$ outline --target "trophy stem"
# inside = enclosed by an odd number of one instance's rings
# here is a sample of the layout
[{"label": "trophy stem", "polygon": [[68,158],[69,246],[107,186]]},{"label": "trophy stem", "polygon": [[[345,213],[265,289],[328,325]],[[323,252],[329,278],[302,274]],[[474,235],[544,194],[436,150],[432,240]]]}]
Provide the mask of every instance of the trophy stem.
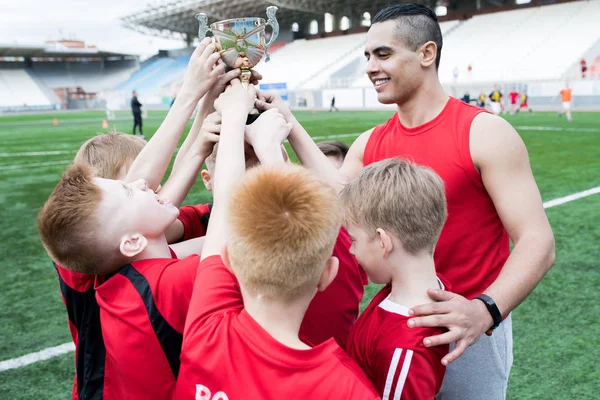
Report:
[{"label": "trophy stem", "polygon": [[251,71],[248,69],[242,68],[241,73],[240,80],[241,82],[243,87],[247,89],[249,87],[250,83],[251,75]]},{"label": "trophy stem", "polygon": [[[243,67],[241,69],[241,73],[240,80],[243,87],[247,89],[249,87],[251,78],[251,70]],[[250,113],[252,115],[259,114],[259,111],[255,108],[253,108]]]}]

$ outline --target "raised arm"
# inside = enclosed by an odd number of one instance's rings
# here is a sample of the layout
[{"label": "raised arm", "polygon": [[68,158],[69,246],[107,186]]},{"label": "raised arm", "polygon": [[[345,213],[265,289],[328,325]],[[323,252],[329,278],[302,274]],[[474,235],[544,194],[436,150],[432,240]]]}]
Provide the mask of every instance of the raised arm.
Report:
[{"label": "raised arm", "polygon": [[179,168],[173,172],[167,181],[158,192],[158,197],[170,200],[173,205],[179,207],[196,181],[199,172],[205,160],[212,152],[214,145],[219,139],[221,116],[215,111],[205,119],[201,129],[194,142],[179,166]]},{"label": "raised arm", "polygon": [[[541,197],[532,173],[526,148],[518,133],[504,119],[488,114],[479,114],[472,123],[470,148],[474,163],[481,173],[483,182],[514,245],[513,249],[498,277],[484,293],[494,300],[503,316],[507,315],[521,303],[538,284],[554,263],[555,245],[552,230],[543,207]],[[459,295],[439,290],[430,290],[431,298],[442,302],[412,308],[416,315],[428,315],[421,318],[412,318],[412,326],[446,326],[450,331],[441,335],[425,339],[431,346],[457,341],[455,349],[442,360],[448,363],[455,360],[493,324],[492,318],[482,302],[478,300],[470,301]]]},{"label": "raised arm", "polygon": [[259,100],[256,101],[256,108],[263,110],[273,108],[277,108],[284,116],[287,122],[292,124],[292,128],[288,138],[289,142],[303,165],[312,170],[328,182],[339,192],[345,184],[356,177],[363,166],[363,156],[365,147],[372,130],[365,132],[354,142],[349,151],[342,166],[339,170],[335,168],[322,152],[318,148],[314,141],[307,132],[292,114],[288,107],[279,96],[272,94],[262,93]]},{"label": "raised arm", "polygon": [[[225,89],[231,80],[239,77],[241,70],[239,69],[234,69],[220,76],[215,84],[202,99],[200,102],[200,107],[189,133],[177,154],[174,164],[172,173],[176,170],[195,140],[199,132],[204,120],[207,116],[215,111],[214,102]],[[261,78],[262,80],[262,75],[256,71],[252,71],[251,82],[256,85]]]},{"label": "raised arm", "polygon": [[226,240],[226,208],[232,186],[242,178],[245,172],[244,141],[245,122],[248,114],[252,109],[256,93],[254,86],[250,85],[247,89],[243,88],[239,80],[235,79],[231,81],[232,86],[225,91],[215,102],[215,107],[222,117],[221,131],[216,161],[213,196],[214,202],[207,233],[202,252],[202,259],[215,255],[220,255]]},{"label": "raised arm", "polygon": [[215,48],[208,38],[201,42],[192,55],[188,67],[181,90],[165,119],[157,131],[142,151],[136,158],[127,175],[126,181],[130,182],[140,179],[145,179],[149,187],[156,191],[165,173],[183,131],[190,117],[200,98],[205,95],[223,73],[225,68],[224,64],[216,65],[217,61],[220,57],[219,53],[214,53]]},{"label": "raised arm", "polygon": [[286,122],[285,118],[277,109],[273,108],[264,112],[257,120],[246,128],[246,140],[253,148],[261,165],[270,165],[285,162],[281,147],[284,141],[288,136],[292,126],[291,124]]}]

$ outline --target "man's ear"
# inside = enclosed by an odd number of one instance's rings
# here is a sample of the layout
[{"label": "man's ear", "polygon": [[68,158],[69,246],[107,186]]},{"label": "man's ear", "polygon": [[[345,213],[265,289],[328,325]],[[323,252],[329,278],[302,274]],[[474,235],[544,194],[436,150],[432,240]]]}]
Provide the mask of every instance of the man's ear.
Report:
[{"label": "man's ear", "polygon": [[212,185],[211,176],[208,170],[204,169],[201,172],[201,176],[206,189],[209,191],[212,191]]},{"label": "man's ear", "polygon": [[387,258],[394,249],[394,244],[391,237],[384,229],[378,228],[376,231],[377,235],[377,239],[382,250],[383,258]]},{"label": "man's ear", "polygon": [[339,259],[336,257],[330,257],[326,262],[325,268],[323,270],[317,285],[317,291],[324,291],[333,281],[337,275],[339,267]]},{"label": "man's ear", "polygon": [[122,255],[128,258],[133,258],[139,254],[147,247],[148,243],[147,239],[143,235],[139,234],[135,234],[131,235],[126,235],[121,238],[120,245],[120,251]]},{"label": "man's ear", "polygon": [[433,41],[429,41],[422,45],[420,49],[421,63],[422,67],[429,67],[433,64],[435,66],[437,55],[437,45]]}]

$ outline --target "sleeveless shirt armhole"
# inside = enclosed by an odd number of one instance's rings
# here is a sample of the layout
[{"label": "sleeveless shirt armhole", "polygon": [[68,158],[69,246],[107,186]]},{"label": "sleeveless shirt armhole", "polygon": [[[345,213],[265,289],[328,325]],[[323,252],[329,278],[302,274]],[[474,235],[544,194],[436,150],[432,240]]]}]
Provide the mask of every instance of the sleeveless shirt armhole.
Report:
[{"label": "sleeveless shirt armhole", "polygon": [[363,166],[367,166],[373,162],[373,157],[374,147],[380,132],[384,127],[388,124],[389,120],[382,124],[378,125],[374,127],[367,141],[363,155]]},{"label": "sleeveless shirt armhole", "polygon": [[479,115],[486,112],[485,110],[481,110],[474,115],[461,129],[461,141],[459,150],[463,159],[464,167],[463,167],[469,180],[478,188],[485,190],[481,175],[477,169],[472,158],[470,148],[470,143],[471,127],[474,119]]}]

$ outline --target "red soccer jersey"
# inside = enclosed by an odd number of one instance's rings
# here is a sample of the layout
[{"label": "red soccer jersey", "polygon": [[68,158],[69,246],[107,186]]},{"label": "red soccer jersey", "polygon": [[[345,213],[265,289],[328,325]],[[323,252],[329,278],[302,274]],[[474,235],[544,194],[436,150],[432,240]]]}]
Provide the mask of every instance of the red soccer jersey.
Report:
[{"label": "red soccer jersey", "polygon": [[[117,372],[113,367],[110,362],[106,363],[106,351],[100,318],[100,311],[94,285],[97,276],[73,272],[54,263],[59,279],[59,285],[64,304],[67,310],[70,333],[75,346],[75,374],[72,395],[72,400],[99,399],[116,399],[121,397],[121,389],[117,384]],[[170,247],[171,258],[176,259],[176,255]]]},{"label": "red soccer jersey", "polygon": [[181,369],[177,383],[175,399],[207,399],[211,400],[260,399],[374,399],[378,398],[371,384],[361,370],[332,339],[311,349],[299,350],[287,347],[272,338],[245,310],[237,281],[223,263],[219,255],[204,259],[199,266],[185,329],[181,358]]},{"label": "red soccer jersey", "polygon": [[182,222],[184,229],[184,233],[181,239],[183,241],[204,236],[205,236],[209,220],[212,207],[212,204],[201,204],[194,206],[188,206],[180,207],[178,219]]},{"label": "red soccer jersey", "polygon": [[166,399],[172,396],[178,373],[183,330],[199,260],[199,256],[191,256],[182,260],[168,259],[149,259],[137,261],[123,268],[110,277],[97,277],[95,286],[106,353],[106,365],[116,372],[109,383],[105,377],[105,385],[110,387],[112,399]]},{"label": "red soccer jersey", "polygon": [[473,164],[469,143],[471,123],[478,114],[486,111],[450,97],[446,106],[440,114],[432,120],[420,126],[409,128],[404,127],[396,114],[384,124],[374,129],[365,148],[364,157],[364,165],[394,157],[402,157],[433,169],[445,182],[448,216],[435,250],[434,257],[436,268],[451,284],[455,292],[471,299],[480,294],[494,282],[504,265],[509,255],[509,238],[495,207],[483,184],[481,176]]},{"label": "red soccer jersey", "polygon": [[392,285],[387,285],[378,293],[358,319],[349,336],[347,349],[348,353],[362,368],[374,384],[382,399],[425,400],[434,399],[435,394],[439,391],[444,377],[445,368],[440,361],[449,351],[449,345],[426,348],[423,344],[423,338],[444,333],[442,328],[408,328],[406,324],[409,318],[408,308],[393,302],[389,299]]},{"label": "red soccer jersey", "polygon": [[337,239],[332,255],[339,259],[339,268],[337,276],[325,291],[317,293],[308,308],[300,329],[300,337],[303,341],[312,345],[318,345],[333,337],[341,347],[345,348],[347,337],[358,316],[360,302],[364,293],[364,285],[368,284],[368,277],[349,250],[351,245],[348,233],[342,228]]},{"label": "red soccer jersey", "polygon": [[519,93],[515,91],[511,91],[509,94],[510,99],[510,103],[513,104],[517,104],[518,99],[519,97]]},{"label": "red soccer jersey", "polygon": [[100,321],[100,314],[98,304],[95,297],[94,284],[95,276],[72,272],[54,263],[58,275],[61,294],[67,310],[70,333],[75,346],[75,362],[76,372],[72,392],[72,399],[77,400],[110,398],[110,396],[103,397],[106,392],[104,386],[105,376],[110,376],[112,372],[110,368],[105,366],[105,349]]}]

